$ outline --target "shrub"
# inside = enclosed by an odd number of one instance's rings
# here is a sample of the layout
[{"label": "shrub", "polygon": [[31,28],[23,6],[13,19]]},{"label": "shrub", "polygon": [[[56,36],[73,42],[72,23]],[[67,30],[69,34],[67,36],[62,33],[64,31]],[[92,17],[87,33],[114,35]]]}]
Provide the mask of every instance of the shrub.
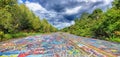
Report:
[{"label": "shrub", "polygon": [[7,40],[13,38],[11,34],[4,34],[3,38],[6,38],[3,40]]},{"label": "shrub", "polygon": [[28,35],[25,33],[18,33],[16,34],[12,34],[13,38],[22,37],[24,37]]},{"label": "shrub", "polygon": [[120,43],[120,37],[111,36],[110,38],[106,38],[106,40],[114,42],[116,42]]}]

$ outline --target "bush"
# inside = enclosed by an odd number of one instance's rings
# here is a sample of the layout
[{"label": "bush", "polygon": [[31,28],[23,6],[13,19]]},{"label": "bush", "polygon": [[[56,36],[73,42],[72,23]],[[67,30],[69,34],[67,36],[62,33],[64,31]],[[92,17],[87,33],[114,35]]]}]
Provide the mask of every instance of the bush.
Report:
[{"label": "bush", "polygon": [[106,40],[114,42],[116,42],[120,43],[120,37],[117,37],[113,36],[109,38],[106,38]]},{"label": "bush", "polygon": [[3,40],[7,40],[13,38],[11,34],[4,34],[3,38],[6,38]]},{"label": "bush", "polygon": [[4,32],[2,31],[0,31],[0,38],[1,42],[4,34]]},{"label": "bush", "polygon": [[12,34],[13,38],[22,37],[24,37],[28,35],[25,33],[18,33],[16,34]]}]

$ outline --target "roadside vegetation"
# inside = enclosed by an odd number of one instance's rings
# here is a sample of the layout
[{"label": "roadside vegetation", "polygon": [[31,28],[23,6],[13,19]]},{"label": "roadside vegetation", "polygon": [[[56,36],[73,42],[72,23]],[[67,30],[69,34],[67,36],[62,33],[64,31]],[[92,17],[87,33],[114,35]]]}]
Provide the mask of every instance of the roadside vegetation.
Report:
[{"label": "roadside vegetation", "polygon": [[114,0],[113,5],[113,7],[109,9],[105,12],[104,12],[100,9],[93,10],[95,11],[91,14],[87,13],[83,13],[80,18],[76,19],[75,21],[75,25],[74,25],[70,27],[65,28],[61,31],[66,32],[67,32],[80,36],[86,37],[90,37],[99,39],[106,40],[114,42],[120,42],[120,0]]},{"label": "roadside vegetation", "polygon": [[0,0],[0,41],[6,40],[14,38],[27,36],[33,34],[31,35],[38,33],[48,33],[57,31],[57,29],[50,25],[45,19],[41,20],[40,21],[39,17],[35,16],[35,14],[33,14],[33,12],[29,10],[26,6],[22,4],[18,5],[17,0]]}]

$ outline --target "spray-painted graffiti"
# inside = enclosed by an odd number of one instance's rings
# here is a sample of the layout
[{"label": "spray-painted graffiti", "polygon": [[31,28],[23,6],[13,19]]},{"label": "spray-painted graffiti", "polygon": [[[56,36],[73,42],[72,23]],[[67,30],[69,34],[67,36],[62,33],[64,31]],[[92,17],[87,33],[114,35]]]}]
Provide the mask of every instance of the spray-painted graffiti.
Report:
[{"label": "spray-painted graffiti", "polygon": [[[52,34],[46,35],[42,35],[30,36],[25,38],[13,40],[8,41],[4,42],[1,42],[0,45],[0,57],[87,57],[85,56],[90,57],[96,57],[94,56],[101,57],[105,57],[104,54],[99,53],[93,49],[92,49],[85,45],[79,42],[79,41],[84,42],[90,45],[92,45],[98,48],[102,49],[111,53],[112,51],[112,54],[119,55],[120,53],[120,49],[119,51],[120,45],[119,43],[116,47],[116,44],[111,43],[99,40],[89,39],[84,38],[84,39],[80,37],[69,34],[66,34],[62,33],[67,36],[64,36],[59,33],[54,33]],[[79,48],[79,49],[74,46],[75,45],[68,40],[70,38],[75,39],[75,42],[74,42]],[[108,45],[107,44],[111,44],[110,46]],[[106,44],[104,44],[105,42]],[[114,49],[113,47],[114,45]],[[98,42],[99,41],[101,42]]]}]

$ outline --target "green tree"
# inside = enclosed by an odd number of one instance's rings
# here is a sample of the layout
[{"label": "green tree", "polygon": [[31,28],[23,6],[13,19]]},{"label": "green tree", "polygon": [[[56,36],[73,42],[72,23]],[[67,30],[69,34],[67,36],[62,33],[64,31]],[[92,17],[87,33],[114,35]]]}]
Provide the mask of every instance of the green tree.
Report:
[{"label": "green tree", "polygon": [[11,34],[15,34],[23,32],[34,32],[38,33],[36,32],[43,33],[52,32],[56,31],[56,28],[55,28],[46,21],[48,20],[43,19],[45,20],[39,20],[41,19],[37,16],[30,10],[24,5],[22,4],[18,5],[17,2],[17,0],[0,0],[0,34],[1,32],[0,37],[2,40],[3,38],[1,37],[6,37],[3,39],[5,39],[9,38],[8,39],[12,38]]},{"label": "green tree", "polygon": [[80,18],[75,20],[75,25],[65,28],[61,31],[63,31],[67,32],[81,36],[88,37],[92,37],[94,36],[95,38],[107,40],[116,42],[120,42],[120,0],[114,0],[113,5],[113,7],[109,9],[105,12],[101,12],[103,11],[100,9],[98,9],[94,10],[92,14],[87,14],[83,13]]},{"label": "green tree", "polygon": [[113,8],[114,6],[116,9],[120,9],[120,0],[114,0],[113,4]]}]

